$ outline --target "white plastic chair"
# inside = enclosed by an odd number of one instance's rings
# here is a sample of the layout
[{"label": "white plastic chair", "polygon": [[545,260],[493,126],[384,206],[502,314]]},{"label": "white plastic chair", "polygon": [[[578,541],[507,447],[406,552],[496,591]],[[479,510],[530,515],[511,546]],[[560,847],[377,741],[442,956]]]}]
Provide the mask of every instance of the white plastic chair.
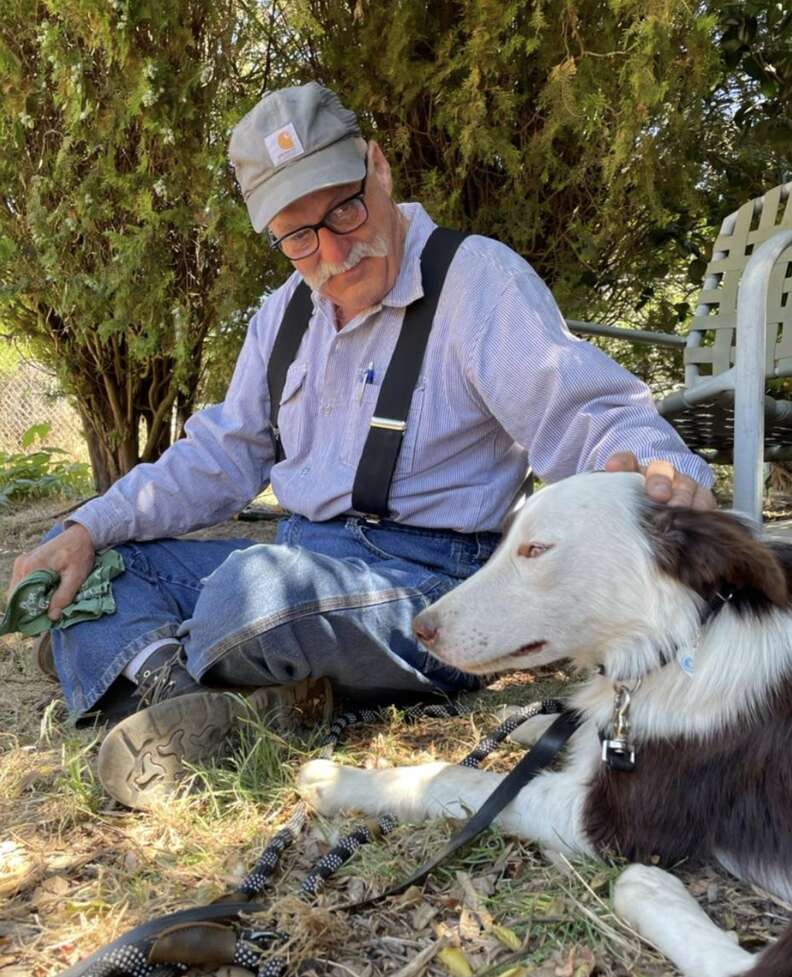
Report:
[{"label": "white plastic chair", "polygon": [[742,206],[722,222],[690,329],[686,337],[567,320],[570,330],[583,335],[613,336],[630,341],[684,349],[685,384],[657,403],[659,412],[674,425],[692,450],[715,462],[728,462],[734,465],[734,508],[761,524],[764,460],[792,459],[792,402],[777,399],[766,392],[767,380],[792,376],[792,182],[777,187]]}]

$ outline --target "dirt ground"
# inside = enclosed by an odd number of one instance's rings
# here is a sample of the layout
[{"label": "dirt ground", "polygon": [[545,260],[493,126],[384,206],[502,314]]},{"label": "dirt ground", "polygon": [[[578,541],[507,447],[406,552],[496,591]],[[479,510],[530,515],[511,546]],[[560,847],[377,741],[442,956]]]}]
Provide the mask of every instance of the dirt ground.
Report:
[{"label": "dirt ground", "polygon": [[[263,846],[294,810],[293,776],[300,763],[316,752],[316,731],[286,740],[252,724],[229,762],[195,772],[200,789],[147,815],[125,811],[106,798],[94,775],[94,763],[102,729],[74,730],[67,722],[56,684],[38,672],[27,640],[0,638],[0,977],[51,977],[150,916],[208,902],[234,886],[254,864]],[[425,860],[452,831],[451,824],[400,827],[385,841],[362,849],[311,906],[295,897],[302,876],[353,822],[315,818],[284,858],[267,897],[272,909],[256,922],[287,931],[288,974],[410,977],[475,974],[479,977],[672,977],[674,970],[620,923],[610,909],[609,892],[619,865],[572,864],[491,831],[434,875],[424,888],[349,917],[332,911],[334,905],[385,888]],[[529,702],[569,681],[565,673],[546,673],[536,681],[529,675],[508,676],[476,698],[470,717],[408,724],[394,711],[382,725],[354,730],[338,754],[344,762],[376,766],[441,758],[459,760],[495,722],[496,706],[508,701]],[[757,948],[782,927],[792,909],[716,870],[691,871],[679,870],[706,909],[749,948]],[[34,544],[65,504],[43,503],[0,517],[0,594],[6,587],[14,555]],[[273,522],[230,522],[198,535],[271,540]],[[518,755],[513,748],[494,765],[507,767]],[[242,976],[249,972],[224,968],[217,974]]]}]

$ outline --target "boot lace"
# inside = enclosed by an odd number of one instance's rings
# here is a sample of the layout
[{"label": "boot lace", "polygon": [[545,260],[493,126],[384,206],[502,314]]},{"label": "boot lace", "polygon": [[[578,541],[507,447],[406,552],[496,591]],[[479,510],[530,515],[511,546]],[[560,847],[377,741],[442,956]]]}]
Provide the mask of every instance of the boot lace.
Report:
[{"label": "boot lace", "polygon": [[173,672],[177,668],[186,669],[183,652],[183,648],[180,646],[174,650],[174,654],[158,667],[144,671],[138,682],[137,693],[139,700],[139,709],[154,705],[170,697],[175,687]]}]

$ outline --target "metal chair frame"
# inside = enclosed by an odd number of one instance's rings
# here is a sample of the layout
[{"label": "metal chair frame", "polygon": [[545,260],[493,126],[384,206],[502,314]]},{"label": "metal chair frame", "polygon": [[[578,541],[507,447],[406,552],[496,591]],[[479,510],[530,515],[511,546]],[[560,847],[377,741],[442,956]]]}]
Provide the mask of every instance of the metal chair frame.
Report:
[{"label": "metal chair frame", "polygon": [[[631,329],[567,319],[569,330],[583,336],[601,336],[681,350],[684,356],[684,385],[657,403],[658,411],[678,429],[693,449],[716,461],[730,461],[734,467],[734,508],[761,524],[764,460],[792,459],[792,403],[767,395],[767,380],[792,376],[792,181],[750,201],[724,220],[714,246],[693,320],[686,336]],[[702,414],[706,415],[705,433],[698,431]]]}]

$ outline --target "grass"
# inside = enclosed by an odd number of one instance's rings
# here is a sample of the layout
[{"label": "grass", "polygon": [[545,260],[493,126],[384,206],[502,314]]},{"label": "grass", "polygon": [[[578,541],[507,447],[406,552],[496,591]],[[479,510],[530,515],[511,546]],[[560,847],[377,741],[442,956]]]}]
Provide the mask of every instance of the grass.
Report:
[{"label": "grass", "polygon": [[[144,814],[125,811],[110,801],[95,780],[95,760],[102,729],[75,730],[67,721],[54,684],[38,675],[28,643],[15,637],[0,639],[0,863],[10,870],[0,874],[0,977],[51,977],[134,925],[155,915],[209,902],[238,885],[273,834],[287,822],[298,801],[293,784],[298,765],[318,751],[319,733],[279,736],[257,717],[245,717],[235,751],[224,763],[193,769],[194,792]],[[383,841],[363,847],[310,905],[295,895],[312,865],[357,822],[355,818],[327,818],[311,817],[297,844],[285,852],[264,898],[272,910],[257,922],[288,931],[289,974],[357,977],[447,977],[457,958],[441,955],[445,949],[460,953],[476,977],[589,977],[595,964],[598,977],[673,977],[674,970],[616,919],[610,907],[610,892],[620,864],[571,863],[491,829],[432,875],[425,885],[362,912],[344,915],[332,907],[382,890],[405,877],[439,848],[456,827],[450,821],[400,826]],[[564,674],[547,674],[540,684],[508,676],[477,698],[470,716],[410,723],[394,708],[377,727],[351,729],[335,755],[340,762],[374,767],[439,759],[458,761],[496,721],[494,711],[500,704],[535,700],[566,683]],[[683,877],[709,913],[757,947],[779,930],[788,916],[783,906],[713,870],[683,869]],[[43,509],[6,524],[0,543],[10,558],[47,517]],[[489,762],[494,769],[508,769],[518,754],[509,745]],[[1,889],[15,871],[19,887]]]},{"label": "grass", "polygon": [[[236,750],[225,763],[194,770],[195,791],[148,814],[125,812],[106,800],[92,767],[101,731],[71,729],[58,705],[43,705],[37,721],[13,737],[7,733],[0,768],[3,826],[39,866],[8,904],[9,917],[20,933],[0,945],[0,976],[6,946],[26,975],[51,975],[141,920],[179,908],[209,902],[238,883],[255,862],[263,846],[286,821],[295,807],[294,773],[305,757],[317,754],[318,734],[280,737],[254,716],[244,720]],[[381,890],[402,879],[441,846],[456,826],[450,822],[398,827],[385,841],[363,847],[310,905],[295,896],[304,873],[355,821],[314,817],[294,848],[287,851],[265,897],[273,908],[259,923],[291,933],[285,952],[293,970],[299,965],[306,974],[393,975],[435,944],[451,945],[478,977],[555,977],[556,971],[586,977],[594,963],[602,977],[670,977],[673,971],[612,915],[608,895],[621,866],[570,862],[490,830],[433,874],[424,887],[347,918],[332,910],[334,905]],[[502,700],[539,698],[538,688],[505,682],[465,717],[407,723],[399,710],[390,711],[381,727],[352,729],[339,752],[346,762],[378,766],[446,757],[459,760],[494,721],[493,710]],[[768,929],[768,901],[735,889],[737,901],[723,877],[708,873],[705,878],[720,891],[714,910],[745,933],[748,918]],[[434,977],[448,974],[448,961],[434,952],[419,972]],[[496,766],[509,766],[509,757],[499,757]]]}]

